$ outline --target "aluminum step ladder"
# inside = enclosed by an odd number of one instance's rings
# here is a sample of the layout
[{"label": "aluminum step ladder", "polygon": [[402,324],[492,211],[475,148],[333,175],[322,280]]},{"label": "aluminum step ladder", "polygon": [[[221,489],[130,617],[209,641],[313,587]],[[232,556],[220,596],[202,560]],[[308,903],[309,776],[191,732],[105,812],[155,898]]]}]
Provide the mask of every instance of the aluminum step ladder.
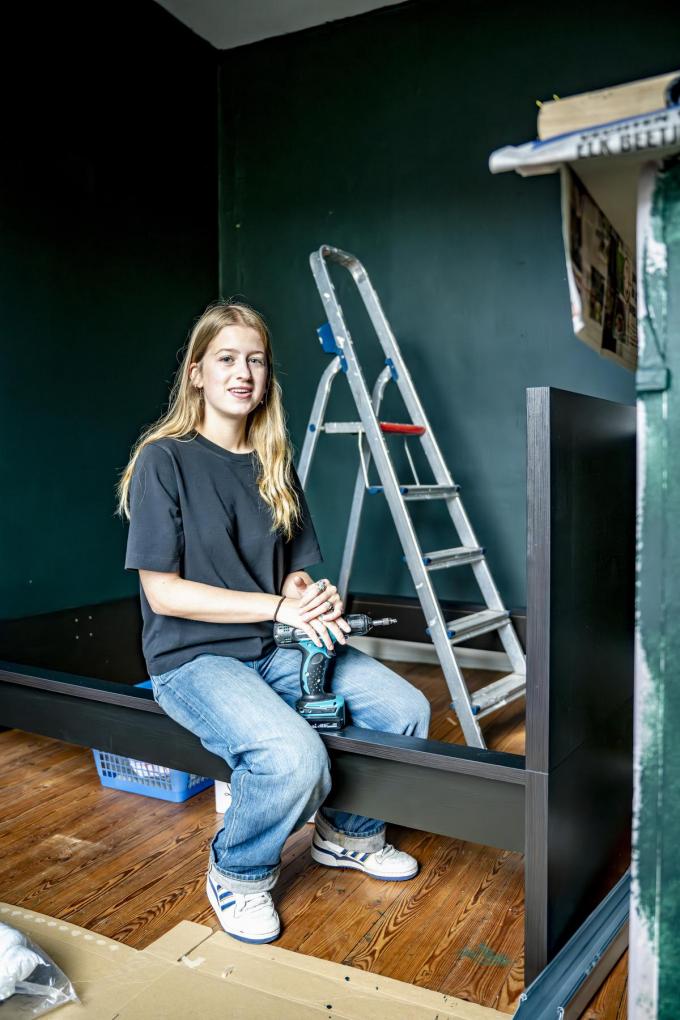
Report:
[{"label": "aluminum step ladder", "polygon": [[[451,705],[459,720],[467,745],[482,748],[486,747],[479,723],[482,718],[524,695],[526,686],[525,656],[508,613],[502,601],[462,503],[459,490],[447,468],[379,299],[363,266],[355,256],[325,244],[310,256],[310,265],[329,321],[317,331],[324,351],[334,355],[318,385],[298,466],[301,485],[306,485],[319,434],[357,434],[360,459],[338,585],[341,596],[346,599],[365,495],[384,495],[396,527],[407,564],[427,622],[427,632],[433,643],[451,695]],[[370,395],[329,271],[328,263],[337,263],[349,271],[357,287],[384,352],[385,364]],[[454,647],[467,639],[496,630],[509,659],[512,672],[470,695],[454,654]],[[430,577],[432,571],[465,565],[471,567],[487,608],[464,618],[446,621]],[[460,544],[451,548],[423,553],[407,505],[411,500],[444,500]],[[421,485],[406,443],[406,451],[415,482],[406,484],[398,482],[385,438],[391,433],[419,438],[435,482]],[[333,381],[339,372],[345,373],[361,420],[350,422],[325,422],[325,414]],[[401,424],[378,421],[378,414],[387,382],[396,382],[412,422]],[[371,486],[367,472],[372,457],[382,484]]]}]

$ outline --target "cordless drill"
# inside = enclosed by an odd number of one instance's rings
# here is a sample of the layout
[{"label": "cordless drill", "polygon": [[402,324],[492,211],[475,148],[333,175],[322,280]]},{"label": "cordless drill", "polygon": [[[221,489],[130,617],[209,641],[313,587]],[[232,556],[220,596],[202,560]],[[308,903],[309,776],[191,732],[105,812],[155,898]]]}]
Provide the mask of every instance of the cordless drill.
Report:
[{"label": "cordless drill", "polygon": [[[299,649],[302,653],[300,681],[302,695],[296,704],[296,711],[315,728],[327,730],[340,730],[346,725],[345,701],[341,695],[333,694],[328,681],[328,669],[336,653],[323,644],[320,648],[305,631],[283,623],[275,623],[273,633],[276,646]],[[386,626],[396,623],[397,619],[387,618],[375,620],[365,614],[352,614],[344,617],[351,628],[349,636],[363,636],[375,627]],[[329,631],[333,643],[338,639]]]}]

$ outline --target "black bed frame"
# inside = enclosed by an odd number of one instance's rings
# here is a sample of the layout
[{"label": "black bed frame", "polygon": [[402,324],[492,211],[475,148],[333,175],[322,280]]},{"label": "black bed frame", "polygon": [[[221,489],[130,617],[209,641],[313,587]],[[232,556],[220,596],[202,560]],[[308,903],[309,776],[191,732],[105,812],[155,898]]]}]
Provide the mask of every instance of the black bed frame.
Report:
[{"label": "black bed frame", "polygon": [[[334,784],[329,806],[381,818],[393,823],[525,853],[526,982],[533,980],[629,866],[631,824],[635,502],[635,409],[554,389],[528,389],[528,557],[526,757],[354,728],[323,736],[332,761]],[[2,622],[0,630],[0,724],[222,780],[229,779],[228,765],[162,712],[149,691],[132,686],[147,677],[141,653],[139,604],[134,598]]]}]

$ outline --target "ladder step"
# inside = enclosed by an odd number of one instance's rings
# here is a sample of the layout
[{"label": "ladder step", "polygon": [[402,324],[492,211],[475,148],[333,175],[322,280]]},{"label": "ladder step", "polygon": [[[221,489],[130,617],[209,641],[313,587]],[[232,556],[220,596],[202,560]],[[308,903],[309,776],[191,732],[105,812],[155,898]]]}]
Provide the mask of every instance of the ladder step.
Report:
[{"label": "ladder step", "polygon": [[512,673],[488,685],[470,696],[473,713],[478,719],[498,709],[524,695],[526,687],[526,675],[518,673]]},{"label": "ladder step", "polygon": [[407,485],[399,487],[405,500],[419,500],[448,499],[456,496],[460,490],[459,485]]},{"label": "ladder step", "polygon": [[451,566],[457,566],[479,561],[484,557],[484,548],[466,547],[464,546],[455,548],[423,553],[423,562],[429,571],[445,568]]},{"label": "ladder step", "polygon": [[400,434],[421,436],[425,434],[426,430],[425,426],[421,426],[411,423],[407,423],[379,422],[381,431],[385,433],[395,433]]},{"label": "ladder step", "polygon": [[446,622],[447,634],[453,645],[460,641],[498,629],[510,621],[510,612],[506,610],[500,610],[490,609],[451,621]]},{"label": "ladder step", "polygon": [[[459,485],[400,485],[399,490],[404,500],[421,500],[448,499],[457,495],[460,489]],[[384,485],[368,486],[367,492],[372,495],[384,493]]]},{"label": "ladder step", "polygon": [[456,485],[408,485],[399,487],[405,500],[419,500],[448,499],[457,496],[460,490],[460,486]]},{"label": "ladder step", "polygon": [[365,430],[361,421],[357,422],[328,422],[318,427],[318,431],[324,431],[330,434],[352,434],[363,433]]},{"label": "ladder step", "polygon": [[[310,426],[311,431],[324,431],[330,434],[356,434],[365,432],[365,427],[361,421],[351,422],[328,422],[318,426]],[[408,423],[379,422],[379,427],[383,433],[391,433],[420,436],[424,435],[427,427]]]}]

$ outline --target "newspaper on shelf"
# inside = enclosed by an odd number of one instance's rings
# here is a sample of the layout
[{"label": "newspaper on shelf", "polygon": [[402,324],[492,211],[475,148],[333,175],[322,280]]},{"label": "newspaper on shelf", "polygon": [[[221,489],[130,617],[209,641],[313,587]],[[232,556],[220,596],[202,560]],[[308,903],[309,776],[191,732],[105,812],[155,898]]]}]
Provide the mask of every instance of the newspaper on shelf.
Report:
[{"label": "newspaper on shelf", "polygon": [[515,171],[523,176],[560,172],[562,181],[562,211],[563,235],[574,332],[576,336],[601,354],[634,371],[637,364],[637,337],[635,256],[573,170],[591,162],[603,163],[612,157],[641,163],[665,159],[680,152],[680,103],[642,115],[632,116],[517,146],[506,146],[491,153],[489,167],[492,173]]},{"label": "newspaper on shelf", "polygon": [[574,172],[564,165],[561,169],[562,226],[574,334],[599,353],[621,363],[631,371],[636,369],[638,351],[635,264],[635,255],[625,243]]},{"label": "newspaper on shelf", "polygon": [[659,159],[680,151],[680,104],[646,114],[623,119],[543,140],[538,140],[517,146],[506,146],[493,152],[488,160],[491,173],[499,173],[514,170],[523,176],[555,172],[562,164],[584,160],[619,157],[641,160]]}]

